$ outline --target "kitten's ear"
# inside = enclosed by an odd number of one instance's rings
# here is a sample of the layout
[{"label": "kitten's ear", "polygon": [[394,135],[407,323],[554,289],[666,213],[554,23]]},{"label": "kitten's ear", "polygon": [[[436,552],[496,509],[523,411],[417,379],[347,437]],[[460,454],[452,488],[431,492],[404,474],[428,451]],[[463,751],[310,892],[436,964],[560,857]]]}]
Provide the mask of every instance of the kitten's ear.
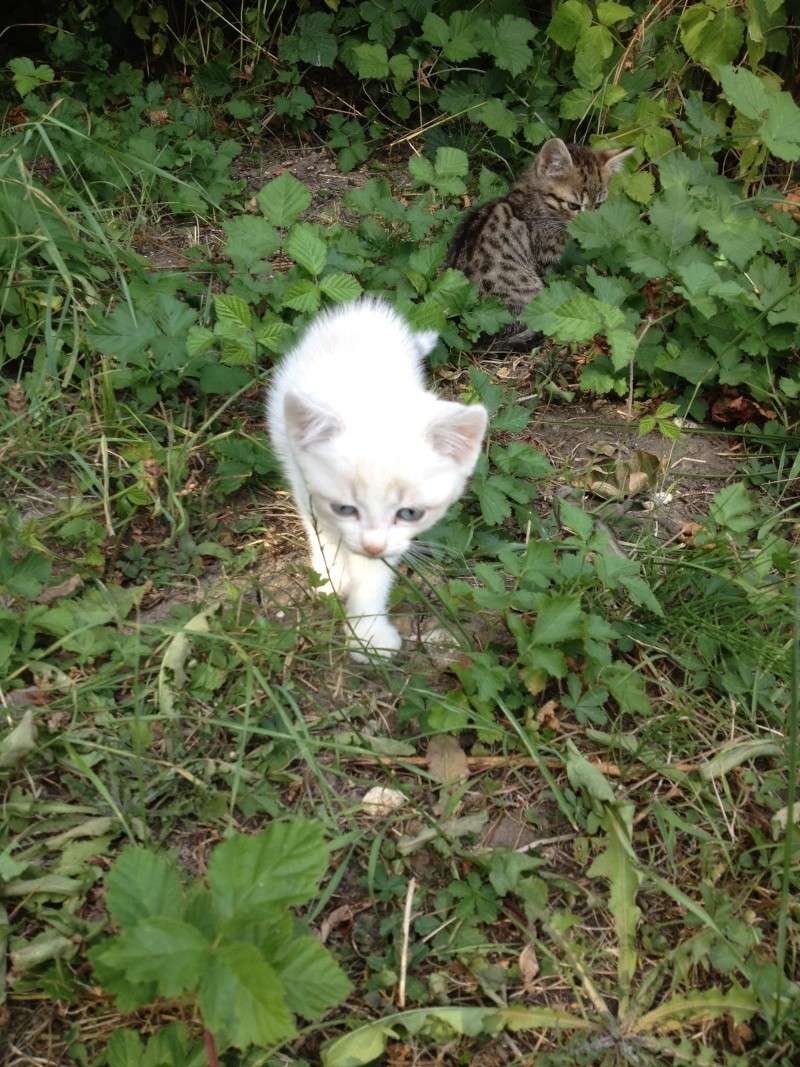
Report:
[{"label": "kitten's ear", "polygon": [[574,166],[572,158],[565,143],[560,138],[553,138],[544,143],[536,159],[536,172],[538,176],[547,178],[562,177],[572,171]]},{"label": "kitten's ear", "polygon": [[284,413],[287,435],[299,448],[306,448],[326,442],[336,435],[341,429],[341,424],[334,416],[293,392],[287,392],[284,401]]},{"label": "kitten's ear", "polygon": [[426,358],[435,347],[438,341],[438,334],[434,331],[420,331],[413,334],[416,348],[420,359]]},{"label": "kitten's ear", "polygon": [[437,416],[428,429],[428,436],[435,450],[452,459],[470,473],[476,463],[488,421],[487,410],[481,405],[466,405],[441,401],[438,406],[441,413]]},{"label": "kitten's ear", "polygon": [[635,146],[630,148],[597,150],[597,156],[598,156],[602,167],[609,175],[617,173],[622,169],[625,158],[635,151]]}]

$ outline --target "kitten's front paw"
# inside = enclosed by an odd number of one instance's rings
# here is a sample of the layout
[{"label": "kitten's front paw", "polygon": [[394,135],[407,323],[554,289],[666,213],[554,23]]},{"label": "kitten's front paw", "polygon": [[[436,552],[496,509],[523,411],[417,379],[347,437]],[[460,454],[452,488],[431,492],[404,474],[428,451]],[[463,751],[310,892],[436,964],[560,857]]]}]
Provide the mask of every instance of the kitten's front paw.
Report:
[{"label": "kitten's front paw", "polygon": [[349,644],[351,657],[357,662],[368,663],[373,656],[390,657],[401,648],[402,639],[399,633],[385,616],[370,616],[350,620],[352,634]]}]

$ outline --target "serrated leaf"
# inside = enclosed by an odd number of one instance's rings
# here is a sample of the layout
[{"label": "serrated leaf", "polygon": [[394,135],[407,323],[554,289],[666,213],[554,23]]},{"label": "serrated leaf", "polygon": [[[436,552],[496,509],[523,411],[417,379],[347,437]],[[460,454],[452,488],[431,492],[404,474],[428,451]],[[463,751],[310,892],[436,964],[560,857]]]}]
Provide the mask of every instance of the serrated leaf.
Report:
[{"label": "serrated leaf", "polygon": [[638,342],[636,336],[628,330],[622,329],[613,329],[607,331],[606,335],[610,346],[612,363],[615,370],[627,368],[635,356],[638,346]]},{"label": "serrated leaf", "polygon": [[733,8],[725,5],[718,8],[707,3],[696,3],[686,8],[679,21],[679,33],[682,45],[689,56],[713,71],[721,64],[729,64],[738,56],[744,36],[744,22],[738,16]]},{"label": "serrated leaf", "polygon": [[505,14],[492,26],[492,34],[485,47],[488,52],[494,56],[497,67],[507,71],[516,76],[522,73],[530,63],[533,53],[527,42],[537,34],[537,29],[529,20],[512,15]]},{"label": "serrated leaf", "polygon": [[301,266],[316,277],[321,273],[327,258],[327,247],[312,225],[304,223],[298,223],[292,229],[285,244],[285,250],[295,263]]},{"label": "serrated leaf", "polygon": [[132,925],[143,919],[162,916],[177,919],[181,917],[183,904],[183,894],[176,869],[166,857],[141,847],[129,846],[123,850],[113,864],[106,878],[106,905],[114,922],[124,928]]},{"label": "serrated leaf", "polygon": [[612,0],[602,0],[597,5],[597,18],[604,26],[610,26],[633,16],[635,12],[629,6],[617,3]]},{"label": "serrated leaf", "polygon": [[654,194],[655,184],[652,174],[646,171],[626,172],[620,176],[620,183],[627,196],[637,203],[644,204],[649,203]]},{"label": "serrated leaf", "polygon": [[315,12],[298,17],[293,38],[297,59],[315,66],[332,67],[338,51],[338,42],[331,30],[333,18],[330,14],[323,12]]},{"label": "serrated leaf", "polygon": [[316,823],[298,820],[290,823],[276,823],[255,836],[237,834],[217,846],[209,863],[208,880],[221,914],[228,917],[237,913],[249,913],[259,908],[278,907],[304,903],[312,897],[326,868],[329,853],[321,827]]},{"label": "serrated leaf", "polygon": [[202,326],[193,325],[189,329],[186,340],[186,347],[187,353],[191,358],[201,354],[211,348],[215,343],[216,339],[212,331]]},{"label": "serrated leaf", "polygon": [[347,998],[352,989],[350,981],[331,955],[314,936],[301,936],[293,939],[288,950],[272,961],[285,990],[285,997],[290,1009],[304,1018],[314,1021]]},{"label": "serrated leaf", "polygon": [[249,331],[252,327],[252,314],[251,310],[244,300],[237,296],[220,294],[214,297],[214,305],[217,319],[219,323],[230,323],[238,330]]},{"label": "serrated leaf", "polygon": [[355,300],[363,291],[358,281],[353,275],[340,272],[334,272],[327,275],[320,280],[320,289],[330,298],[338,302],[345,302]]},{"label": "serrated leaf", "polygon": [[594,861],[588,871],[589,877],[605,877],[609,883],[609,908],[614,919],[616,938],[617,974],[622,994],[621,1015],[625,1013],[637,964],[636,939],[641,912],[635,903],[642,877],[634,861],[631,842],[633,823],[633,805],[625,804],[606,811],[603,817],[603,822],[606,832],[603,851]]},{"label": "serrated leaf", "polygon": [[594,25],[585,31],[578,40],[575,52],[573,68],[576,77],[580,85],[589,89],[595,89],[599,87],[603,79],[603,69],[605,60],[611,56],[614,45],[613,37],[608,29],[601,25]]},{"label": "serrated leaf", "polygon": [[288,324],[279,319],[264,320],[256,329],[255,334],[256,341],[271,352],[278,353],[282,351],[292,333],[291,328]]},{"label": "serrated leaf", "polygon": [[29,551],[21,559],[13,560],[6,550],[0,548],[0,583],[10,595],[31,600],[39,596],[50,577],[52,568],[49,560],[37,551]]},{"label": "serrated leaf", "polygon": [[753,506],[753,501],[743,482],[737,482],[722,489],[714,496],[709,507],[709,516],[717,525],[731,530],[736,533],[743,533],[753,528],[756,522],[752,512]]},{"label": "serrated leaf", "polygon": [[475,112],[475,116],[489,128],[506,137],[512,137],[518,125],[517,116],[498,98],[491,98],[479,109]]},{"label": "serrated leaf", "polygon": [[234,942],[223,946],[214,952],[209,965],[202,977],[198,998],[206,1027],[213,1032],[227,1034],[236,1047],[244,1049],[251,1045],[270,1046],[282,1043],[295,1035],[294,1021],[286,1003],[283,985],[275,971],[267,962],[255,946],[241,942]]},{"label": "serrated leaf", "polygon": [[662,1028],[669,1029],[671,1024],[688,1021],[699,1022],[729,1017],[736,1022],[743,1022],[752,1017],[759,1009],[758,997],[752,988],[744,988],[735,982],[727,992],[714,988],[672,997],[636,1020],[631,1027],[632,1032],[638,1033],[657,1032]]},{"label": "serrated leaf", "polygon": [[212,956],[210,944],[196,928],[178,919],[163,917],[152,917],[140,921],[113,940],[99,954],[102,964],[121,973],[128,982],[153,982],[162,996],[174,997],[195,989]]},{"label": "serrated leaf", "polygon": [[592,11],[587,5],[576,0],[566,0],[558,5],[547,29],[547,35],[561,47],[569,51],[573,50],[581,36],[592,24]]},{"label": "serrated leaf", "polygon": [[314,312],[320,307],[320,288],[316,283],[308,279],[301,279],[288,286],[282,298],[283,306],[303,312]]},{"label": "serrated leaf", "polygon": [[354,48],[358,77],[365,79],[386,79],[389,75],[390,70],[387,50],[383,44],[363,42]]},{"label": "serrated leaf", "polygon": [[266,218],[250,215],[229,218],[223,225],[227,238],[224,247],[224,251],[238,269],[247,270],[254,273],[264,269],[264,262],[278,250],[280,243],[278,234],[274,227]]},{"label": "serrated leaf", "polygon": [[469,162],[466,152],[455,147],[444,146],[437,149],[435,158],[434,169],[437,177],[465,177],[469,170]]},{"label": "serrated leaf", "polygon": [[584,615],[579,596],[556,595],[541,598],[538,605],[536,621],[531,638],[532,643],[549,645],[579,637],[583,630],[583,621]]},{"label": "serrated leaf", "polygon": [[421,156],[414,156],[409,160],[408,167],[409,171],[416,181],[422,184],[433,184],[435,180],[435,174],[433,165],[429,160]]},{"label": "serrated leaf", "polygon": [[308,188],[287,172],[262,187],[256,198],[262,212],[273,225],[284,228],[290,226],[300,214],[308,208],[311,202],[311,194]]},{"label": "serrated leaf", "polygon": [[409,56],[404,53],[398,53],[391,56],[389,60],[389,68],[395,83],[396,87],[400,88],[410,81],[413,75],[413,66]]},{"label": "serrated leaf", "polygon": [[574,341],[579,342],[586,341],[603,330],[604,323],[599,308],[599,302],[589,295],[578,290],[570,283],[555,281],[549,285],[528,304],[520,317],[529,326],[563,342]]},{"label": "serrated leaf", "polygon": [[574,789],[583,789],[592,798],[605,803],[614,803],[616,799],[612,788],[603,773],[580,753],[572,741],[568,739],[567,744],[568,755],[566,761],[566,769],[568,778]]},{"label": "serrated leaf", "polygon": [[590,538],[593,528],[593,520],[583,509],[562,498],[559,503],[559,516],[563,525],[582,540],[586,541]]}]

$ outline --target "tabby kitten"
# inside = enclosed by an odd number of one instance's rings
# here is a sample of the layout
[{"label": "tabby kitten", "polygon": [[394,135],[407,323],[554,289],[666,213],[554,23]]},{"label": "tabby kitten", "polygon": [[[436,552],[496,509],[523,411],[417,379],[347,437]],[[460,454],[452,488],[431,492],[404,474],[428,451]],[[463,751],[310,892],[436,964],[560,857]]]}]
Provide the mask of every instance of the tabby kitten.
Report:
[{"label": "tabby kitten", "polygon": [[460,270],[477,285],[481,295],[498,297],[516,318],[497,338],[516,348],[530,347],[543,336],[520,323],[519,316],[526,305],[544,286],[546,273],[560,261],[566,241],[568,222],[579,212],[595,208],[606,200],[610,176],[621,168],[623,160],[633,149],[593,149],[552,138],[544,144],[532,164],[518,179],[508,194],[478,207],[463,219],[451,242],[446,265]]}]

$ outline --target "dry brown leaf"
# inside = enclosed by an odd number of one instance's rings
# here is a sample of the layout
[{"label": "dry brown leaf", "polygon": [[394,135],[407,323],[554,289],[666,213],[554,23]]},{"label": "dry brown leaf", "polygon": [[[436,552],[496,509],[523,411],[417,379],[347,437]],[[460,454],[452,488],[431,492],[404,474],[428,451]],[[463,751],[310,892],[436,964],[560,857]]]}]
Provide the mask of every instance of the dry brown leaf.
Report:
[{"label": "dry brown leaf", "polygon": [[53,601],[70,595],[83,586],[83,579],[78,575],[73,575],[56,585],[44,589],[40,595],[36,598],[38,603],[47,604]]},{"label": "dry brown leaf", "polygon": [[324,945],[329,937],[332,930],[341,925],[352,922],[354,915],[353,908],[348,904],[344,904],[336,908],[325,917],[320,925],[319,939]]},{"label": "dry brown leaf", "polygon": [[447,785],[466,779],[469,773],[467,757],[457,740],[450,735],[436,735],[430,740],[427,751],[428,768],[431,775],[437,782]]},{"label": "dry brown leaf", "polygon": [[540,724],[557,731],[561,731],[561,725],[555,712],[558,706],[557,702],[552,699],[544,704],[539,710],[536,715],[536,721]]},{"label": "dry brown leaf", "polygon": [[370,789],[363,797],[361,803],[367,814],[375,816],[381,816],[390,814],[404,805],[407,799],[403,793],[386,787],[377,786]]},{"label": "dry brown leaf", "polygon": [[642,471],[631,471],[628,478],[628,486],[630,495],[635,495],[647,488],[649,481],[648,475]]},{"label": "dry brown leaf", "polygon": [[168,110],[158,109],[157,109],[147,111],[148,119],[152,125],[164,125],[168,124],[170,120],[170,116]]},{"label": "dry brown leaf", "polygon": [[685,542],[689,542],[693,541],[696,535],[702,528],[701,524],[692,521],[688,521],[684,523],[679,532],[679,538]]},{"label": "dry brown leaf", "polygon": [[521,952],[518,960],[518,964],[522,981],[524,992],[528,993],[531,992],[531,987],[538,975],[540,970],[538,960],[533,945],[528,942]]}]

